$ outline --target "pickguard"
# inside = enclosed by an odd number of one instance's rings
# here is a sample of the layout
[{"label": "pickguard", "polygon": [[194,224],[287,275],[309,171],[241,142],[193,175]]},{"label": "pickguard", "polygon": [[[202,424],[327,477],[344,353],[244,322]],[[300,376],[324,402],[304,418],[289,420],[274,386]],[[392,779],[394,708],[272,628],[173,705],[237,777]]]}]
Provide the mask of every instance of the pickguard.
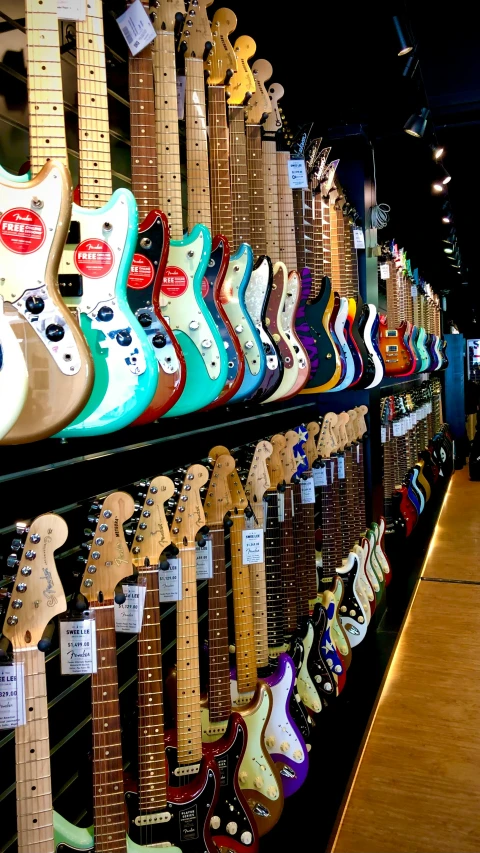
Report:
[{"label": "pickguard", "polygon": [[270,293],[273,274],[271,262],[269,258],[262,256],[252,271],[245,293],[245,302],[248,313],[258,332],[266,358],[266,370],[261,385],[257,390],[256,399],[268,392],[274,392],[280,383],[283,375],[283,364],[280,359],[278,351],[271,336],[266,330],[263,323],[266,304]]},{"label": "pickguard", "polygon": [[278,261],[274,267],[274,278],[268,308],[269,330],[281,353],[284,366],[284,371],[282,379],[277,389],[266,400],[261,400],[262,404],[271,402],[288,396],[294,387],[298,379],[299,367],[295,352],[283,328],[283,313],[288,287],[288,275],[285,265]]},{"label": "pickguard", "polygon": [[[299,293],[301,285],[300,276],[294,271],[289,274],[287,291],[282,318],[283,329],[296,353],[296,358],[300,370],[305,371],[308,365],[306,354],[301,343],[296,335],[295,322],[295,311],[299,297]],[[294,348],[297,347],[298,351]]]},{"label": "pickguard", "polygon": [[370,610],[368,603],[365,599],[364,593],[360,591],[357,577],[360,570],[360,561],[356,554],[350,553],[349,557],[338,571],[341,577],[344,587],[343,599],[338,612],[342,625],[347,634],[352,648],[359,644],[365,637],[368,626],[368,621],[366,613],[366,607]]},{"label": "pickguard", "polygon": [[[270,801],[278,801],[280,797],[280,792],[277,779],[270,764],[270,760],[265,758],[268,754],[263,737],[263,731],[266,721],[268,728],[268,723],[271,713],[273,703],[271,695],[265,686],[261,692],[260,701],[255,709],[243,714],[244,720],[247,726],[248,734],[247,744],[240,768],[239,776],[240,786],[252,809],[252,799],[257,791]],[[231,695],[233,708],[241,713],[248,708],[249,704],[244,701],[244,694],[238,694],[236,681],[231,680]],[[249,700],[253,699],[254,694],[252,693]]]}]

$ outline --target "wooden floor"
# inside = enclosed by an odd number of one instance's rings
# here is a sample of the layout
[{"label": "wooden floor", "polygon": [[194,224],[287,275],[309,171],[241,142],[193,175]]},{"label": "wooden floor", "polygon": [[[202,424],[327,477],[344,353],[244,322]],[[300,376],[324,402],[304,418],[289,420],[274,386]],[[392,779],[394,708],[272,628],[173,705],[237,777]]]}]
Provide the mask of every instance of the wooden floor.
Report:
[{"label": "wooden floor", "polygon": [[328,849],[332,853],[480,853],[480,482],[470,482],[467,467],[453,476],[420,579],[358,760],[357,768]]}]

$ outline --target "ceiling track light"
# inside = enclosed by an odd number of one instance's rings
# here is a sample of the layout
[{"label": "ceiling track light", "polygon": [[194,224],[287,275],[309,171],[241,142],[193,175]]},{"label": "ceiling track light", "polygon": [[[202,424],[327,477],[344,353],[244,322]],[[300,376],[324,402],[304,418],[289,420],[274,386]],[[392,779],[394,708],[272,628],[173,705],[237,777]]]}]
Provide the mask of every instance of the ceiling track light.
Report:
[{"label": "ceiling track light", "polygon": [[393,16],[393,21],[396,32],[398,37],[399,45],[398,56],[403,56],[409,53],[413,50],[413,44],[411,39],[407,40],[404,34],[402,26],[400,21],[397,16]]},{"label": "ceiling track light", "polygon": [[451,218],[448,216],[443,216],[442,219],[442,223],[447,224],[451,224]]},{"label": "ceiling track light", "polygon": [[453,249],[449,247],[445,247],[444,250],[445,253],[448,254],[453,254]]},{"label": "ceiling track light", "polygon": [[432,187],[435,193],[440,193],[444,191],[444,187],[443,184],[436,182],[435,182]]},{"label": "ceiling track light", "polygon": [[443,146],[437,146],[431,145],[434,160],[438,160],[442,158],[445,152],[445,150]]},{"label": "ceiling track light", "polygon": [[421,138],[424,136],[430,114],[430,110],[426,107],[422,107],[419,113],[412,114],[404,126],[404,132],[417,138]]}]

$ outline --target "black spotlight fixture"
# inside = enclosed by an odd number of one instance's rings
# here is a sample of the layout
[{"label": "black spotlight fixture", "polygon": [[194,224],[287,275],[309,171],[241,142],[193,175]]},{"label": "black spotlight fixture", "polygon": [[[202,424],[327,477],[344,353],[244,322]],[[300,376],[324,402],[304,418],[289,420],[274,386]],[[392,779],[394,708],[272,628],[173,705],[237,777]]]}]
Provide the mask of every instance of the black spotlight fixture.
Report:
[{"label": "black spotlight fixture", "polygon": [[413,50],[413,45],[412,40],[406,38],[400,21],[398,17],[394,15],[393,20],[394,26],[397,34],[399,45],[398,56],[403,56],[409,53]]},{"label": "black spotlight fixture", "polygon": [[404,126],[404,132],[417,138],[421,138],[424,136],[430,114],[430,110],[428,108],[422,107],[419,113],[412,114]]}]

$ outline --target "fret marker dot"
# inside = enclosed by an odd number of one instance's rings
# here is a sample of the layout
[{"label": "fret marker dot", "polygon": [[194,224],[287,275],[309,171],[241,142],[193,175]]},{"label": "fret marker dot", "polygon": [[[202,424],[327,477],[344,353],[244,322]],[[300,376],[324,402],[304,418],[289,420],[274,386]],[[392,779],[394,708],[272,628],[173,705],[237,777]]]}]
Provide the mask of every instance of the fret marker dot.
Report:
[{"label": "fret marker dot", "polygon": [[119,790],[118,789],[118,785],[115,785],[114,788],[115,791]]}]

